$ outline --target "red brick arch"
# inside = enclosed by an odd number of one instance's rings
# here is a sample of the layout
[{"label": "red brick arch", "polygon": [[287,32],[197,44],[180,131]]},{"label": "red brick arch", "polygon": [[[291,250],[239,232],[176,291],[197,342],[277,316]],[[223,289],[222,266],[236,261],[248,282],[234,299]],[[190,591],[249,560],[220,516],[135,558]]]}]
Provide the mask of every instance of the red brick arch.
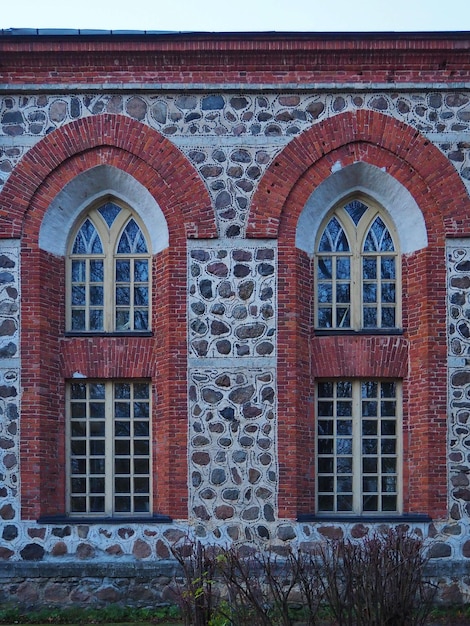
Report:
[{"label": "red brick arch", "polygon": [[[446,515],[446,443],[447,423],[445,263],[445,236],[470,236],[470,202],[465,186],[450,161],[420,133],[388,116],[370,110],[336,116],[317,124],[291,141],[273,161],[263,177],[253,198],[246,236],[278,239],[278,401],[280,409],[278,438],[280,467],[279,516],[288,518],[314,512],[315,436],[314,378],[347,376],[368,378],[386,376],[403,378],[404,400],[403,437],[404,441],[403,508],[405,513],[430,514],[437,517]],[[317,334],[313,327],[313,276],[311,260],[305,252],[296,248],[296,229],[300,215],[313,191],[334,172],[357,162],[363,162],[383,169],[410,192],[423,214],[427,233],[428,246],[403,256],[403,336],[384,337]]]},{"label": "red brick arch", "polygon": [[[104,114],[77,120],[52,132],[30,149],[14,170],[0,195],[0,231],[3,237],[20,237],[24,220],[30,206],[34,203],[36,213],[40,207],[44,210],[64,185],[81,172],[99,164],[115,165],[131,174],[153,194],[166,218],[170,230],[184,226],[185,236],[210,238],[217,237],[215,218],[209,195],[197,172],[183,154],[171,142],[156,131],[132,119],[119,115]],[[34,202],[34,198],[40,188],[42,200]],[[34,219],[42,219],[42,215],[36,215]]]},{"label": "red brick arch", "polygon": [[468,217],[470,203],[466,189],[456,170],[447,158],[417,130],[386,115],[368,110],[337,115],[315,125],[291,141],[273,161],[260,182],[252,201],[247,231],[248,237],[277,237],[284,212],[290,223],[297,220],[309,196],[316,187],[332,173],[332,168],[339,161],[342,167],[361,160],[379,167],[383,167],[411,192],[423,212],[428,223],[438,220],[434,225],[442,231],[444,221],[446,233],[450,235],[460,233],[463,229],[470,233],[470,223]]}]

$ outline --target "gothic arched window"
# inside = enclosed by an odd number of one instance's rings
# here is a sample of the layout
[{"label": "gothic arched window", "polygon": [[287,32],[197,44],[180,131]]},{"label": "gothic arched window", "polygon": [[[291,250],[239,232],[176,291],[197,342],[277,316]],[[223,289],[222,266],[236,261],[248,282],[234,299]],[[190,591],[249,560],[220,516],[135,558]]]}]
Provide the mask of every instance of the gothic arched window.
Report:
[{"label": "gothic arched window", "polygon": [[150,330],[150,291],[151,261],[147,239],[137,217],[128,207],[109,199],[92,208],[83,216],[71,238],[68,257],[68,287],[67,330],[71,332],[138,332]]},{"label": "gothic arched window", "polygon": [[400,265],[395,234],[385,215],[372,203],[364,199],[354,198],[338,205],[322,224],[316,244],[315,267],[315,327],[319,329],[354,330],[381,329],[395,329],[401,326],[400,290]]}]

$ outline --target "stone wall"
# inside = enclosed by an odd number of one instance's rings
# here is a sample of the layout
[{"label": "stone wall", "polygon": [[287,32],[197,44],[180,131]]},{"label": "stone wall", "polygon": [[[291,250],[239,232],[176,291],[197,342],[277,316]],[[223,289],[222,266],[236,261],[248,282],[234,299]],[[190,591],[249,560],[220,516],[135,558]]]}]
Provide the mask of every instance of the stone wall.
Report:
[{"label": "stone wall", "polygon": [[[448,514],[431,521],[413,515],[386,523],[405,523],[429,540],[433,575],[441,578],[459,601],[468,599],[467,577],[470,571],[469,390],[470,249],[463,202],[457,220],[453,214],[438,218],[431,198],[438,188],[443,195],[440,166],[432,160],[418,171],[411,168],[413,150],[422,154],[425,145],[435,146],[468,197],[470,190],[470,96],[467,89],[436,82],[422,86],[412,71],[407,85],[382,84],[372,87],[340,85],[319,88],[239,85],[226,90],[209,85],[156,88],[144,83],[132,87],[53,89],[39,85],[34,90],[7,88],[0,97],[0,199],[15,206],[8,185],[18,171],[17,189],[21,189],[24,160],[31,150],[59,138],[73,145],[76,121],[115,120],[119,160],[109,163],[111,142],[107,126],[89,166],[78,183],[61,188],[57,178],[45,181],[28,177],[30,198],[37,210],[61,210],[62,200],[72,220],[75,199],[92,187],[94,195],[104,177],[108,183],[127,158],[136,169],[137,156],[126,153],[128,137],[149,137],[145,150],[157,161],[156,141],[162,136],[173,150],[159,165],[163,171],[179,159],[186,164],[185,178],[195,177],[199,186],[188,184],[184,192],[207,190],[207,212],[214,216],[217,232],[190,220],[185,223],[187,242],[174,252],[185,272],[178,287],[187,301],[177,303],[187,321],[170,328],[175,318],[169,311],[166,325],[178,337],[187,384],[181,392],[186,413],[180,417],[188,443],[179,462],[188,470],[177,492],[184,513],[172,522],[147,521],[137,524],[109,520],[87,523],[21,518],[30,497],[27,484],[21,491],[19,462],[21,411],[19,303],[21,299],[20,240],[0,239],[0,562],[0,600],[11,596],[26,604],[125,601],[130,597],[143,604],[162,600],[173,568],[169,561],[171,545],[187,534],[210,543],[238,541],[283,545],[292,542],[302,545],[340,536],[361,537],[375,524],[369,520],[346,521],[296,520],[298,498],[284,486],[294,484],[297,472],[312,482],[311,470],[301,460],[312,455],[308,439],[290,447],[285,443],[287,415],[296,411],[297,397],[310,391],[291,386],[298,353],[306,359],[299,367],[306,378],[316,371],[299,328],[305,321],[295,308],[308,292],[308,272],[298,281],[296,262],[308,268],[309,252],[296,261],[291,215],[322,181],[299,167],[293,174],[286,202],[271,216],[269,190],[265,191],[267,223],[272,225],[273,238],[258,226],[250,211],[264,179],[285,181],[286,171],[274,172],[289,145],[301,161],[308,152],[309,131],[331,121],[331,140],[349,132],[357,114],[372,112],[370,126],[361,130],[361,138],[342,145],[342,155],[355,172],[366,170],[376,180],[372,167],[391,179],[400,167],[404,173],[400,183],[423,211],[423,225],[404,256],[405,282],[413,287],[406,295],[408,319],[414,320],[425,306],[415,293],[426,288],[448,314],[448,329],[434,334],[434,317],[412,337],[375,342],[374,357],[384,354],[401,377],[407,374],[409,346],[418,345],[412,361],[417,379],[422,366],[445,372],[446,363],[422,343],[436,341],[436,354],[447,339],[448,379],[448,399],[447,488],[435,496],[448,503]],[[424,470],[433,464],[431,435],[421,462],[408,469],[423,502],[430,487]],[[136,171],[128,172],[119,189],[141,189],[145,199],[156,175],[149,165],[145,184],[129,183]],[[151,232],[157,207],[160,226],[168,215],[156,203],[147,205],[145,222]],[[388,123],[390,134],[400,128],[406,136],[401,153],[381,131]],[[344,337],[329,343],[338,364],[347,353]],[[328,156],[318,167],[330,175],[344,166]],[[34,302],[22,301],[36,330],[48,320],[34,318]],[[386,166],[375,166],[379,148],[391,154]],[[70,165],[71,171],[93,151],[88,145]],[[425,415],[418,428],[429,431],[429,420],[443,416]],[[448,239],[444,264],[444,227],[460,239]],[[431,377],[426,370],[423,395],[429,392]],[[60,258],[49,237],[46,252]],[[119,135],[122,120],[129,124],[128,136]],[[447,272],[447,286],[431,282]],[[356,349],[369,345],[364,338],[353,339]],[[170,490],[174,458],[167,458]],[[21,264],[28,262],[30,250],[24,244]],[[334,361],[327,348],[319,363]],[[431,260],[426,266],[419,256],[426,257],[428,240]],[[328,152],[318,139],[317,154]],[[38,383],[38,391],[44,399],[48,391]],[[155,341],[164,352],[166,337]],[[34,365],[39,372],[43,365],[40,355]],[[439,386],[440,406],[447,402]],[[422,289],[418,274],[425,267]],[[366,167],[352,165],[363,158]],[[129,573],[130,568],[139,573],[135,580]],[[302,413],[295,425],[309,417]],[[439,330],[447,323],[439,317]],[[154,376],[150,366],[144,376]]]}]

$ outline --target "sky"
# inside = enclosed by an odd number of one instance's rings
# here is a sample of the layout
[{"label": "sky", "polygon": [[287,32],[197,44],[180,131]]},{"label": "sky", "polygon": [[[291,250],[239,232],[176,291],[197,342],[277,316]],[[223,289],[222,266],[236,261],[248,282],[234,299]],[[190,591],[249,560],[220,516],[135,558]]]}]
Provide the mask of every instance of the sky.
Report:
[{"label": "sky", "polygon": [[470,0],[453,0],[447,3],[443,0],[139,0],[22,0],[18,2],[1,0],[0,28],[78,29],[180,31],[240,32],[253,31],[310,31],[314,32],[367,31],[470,31]]}]

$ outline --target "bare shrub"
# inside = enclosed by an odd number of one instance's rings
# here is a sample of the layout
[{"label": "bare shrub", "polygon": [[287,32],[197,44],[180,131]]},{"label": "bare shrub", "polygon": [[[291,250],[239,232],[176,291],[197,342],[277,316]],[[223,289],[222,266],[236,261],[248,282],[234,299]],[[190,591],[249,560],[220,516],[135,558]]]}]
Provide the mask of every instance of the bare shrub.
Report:
[{"label": "bare shrub", "polygon": [[328,542],[320,551],[319,567],[322,574],[326,600],[340,626],[423,626],[431,610],[436,588],[424,580],[424,567],[427,562],[423,542],[420,538],[398,528],[367,536],[359,542],[348,540]]}]

